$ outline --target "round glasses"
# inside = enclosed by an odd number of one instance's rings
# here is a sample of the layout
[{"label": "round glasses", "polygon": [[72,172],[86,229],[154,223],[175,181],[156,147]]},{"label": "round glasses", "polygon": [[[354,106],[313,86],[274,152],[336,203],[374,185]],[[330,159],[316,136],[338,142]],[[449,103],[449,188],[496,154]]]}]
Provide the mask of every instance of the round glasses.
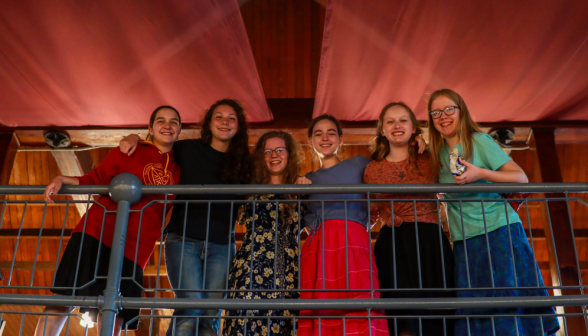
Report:
[{"label": "round glasses", "polygon": [[271,156],[274,151],[276,153],[276,155],[280,155],[285,153],[287,151],[285,147],[277,147],[279,148],[271,149],[265,149],[263,153],[264,153],[265,156]]},{"label": "round glasses", "polygon": [[457,108],[458,109],[460,108],[457,106],[449,106],[442,110],[438,110],[430,111],[429,113],[432,117],[433,119],[437,119],[441,117],[444,112],[446,116],[450,116],[454,114]]}]

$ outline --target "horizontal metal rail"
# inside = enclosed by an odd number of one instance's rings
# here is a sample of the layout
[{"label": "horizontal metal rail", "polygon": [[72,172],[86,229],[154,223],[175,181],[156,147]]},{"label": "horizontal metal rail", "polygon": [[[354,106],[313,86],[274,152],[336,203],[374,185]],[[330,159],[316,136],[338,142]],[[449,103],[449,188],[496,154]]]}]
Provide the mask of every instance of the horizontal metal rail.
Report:
[{"label": "horizontal metal rail", "polygon": [[[198,300],[178,298],[124,298],[119,295],[116,301],[119,308],[136,309],[143,308],[166,309],[199,309],[206,310],[213,309],[236,310],[351,310],[378,309],[391,310],[395,309],[410,310],[419,310],[485,308],[507,308],[569,306],[588,306],[588,297],[584,295],[568,295],[566,296],[554,296],[504,297],[454,298],[437,298],[433,299],[419,298],[378,299],[329,300],[299,299],[295,300],[281,299],[239,300],[213,299],[202,299]],[[104,302],[103,297],[59,296],[12,294],[0,295],[0,304],[13,305],[37,305],[44,306],[48,305],[94,307],[100,307]]]},{"label": "horizontal metal rail", "polygon": [[[401,194],[428,193],[563,193],[568,192],[579,193],[588,192],[588,183],[528,183],[524,184],[514,183],[475,183],[466,185],[446,184],[351,184],[323,185],[170,185],[162,186],[146,185],[142,187],[142,194],[163,194],[168,193],[178,195],[190,195],[235,194],[243,195],[254,194],[340,194],[357,193],[397,193]],[[109,194],[109,185],[94,185],[92,186],[63,186],[59,192],[60,195],[83,194]],[[8,186],[0,186],[0,195],[39,195],[44,193],[46,186],[22,186],[10,185]]]}]

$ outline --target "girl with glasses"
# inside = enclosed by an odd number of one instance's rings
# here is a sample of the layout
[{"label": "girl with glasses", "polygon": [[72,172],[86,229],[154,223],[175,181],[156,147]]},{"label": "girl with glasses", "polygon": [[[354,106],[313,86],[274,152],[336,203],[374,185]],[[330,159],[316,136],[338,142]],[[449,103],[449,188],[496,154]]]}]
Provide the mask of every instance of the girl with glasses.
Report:
[{"label": "girl with glasses", "polygon": [[[245,225],[247,230],[243,242],[234,258],[229,276],[229,289],[242,291],[230,293],[228,297],[232,299],[298,299],[298,292],[293,292],[298,286],[298,224],[299,220],[298,203],[286,201],[298,199],[296,195],[270,195],[249,195],[247,204],[242,207],[242,215],[239,221],[239,225]],[[257,184],[294,184],[300,171],[299,144],[290,134],[279,131],[266,132],[258,141],[253,152],[254,169],[252,183]],[[258,317],[271,317],[268,324],[268,318],[227,319],[224,321],[223,336],[244,336],[279,335],[288,336],[295,336],[295,322],[293,318],[278,318],[286,316],[294,316],[294,310],[227,310],[225,316]],[[273,290],[290,290],[290,292],[270,292]]]},{"label": "girl with glasses", "polygon": [[[453,288],[453,254],[448,240],[439,224],[438,206],[436,202],[419,202],[413,203],[412,199],[437,199],[437,194],[432,194],[373,194],[373,198],[389,200],[384,202],[372,202],[372,225],[379,219],[381,226],[374,248],[375,259],[378,270],[380,288],[393,289],[422,288]],[[375,142],[371,149],[372,153],[372,160],[365,169],[364,183],[392,184],[397,183],[436,183],[438,177],[433,170],[429,153],[420,153],[412,144],[422,133],[419,123],[411,109],[404,102],[386,104],[379,117]],[[388,327],[391,335],[453,335],[453,319],[388,319]],[[453,295],[440,291],[420,291],[410,292],[381,292],[381,298],[416,298],[447,297]],[[399,310],[388,310],[385,315],[439,315],[440,312]],[[403,199],[412,200],[407,202],[395,201],[393,211],[390,199]]]},{"label": "girl with glasses", "polygon": [[[474,291],[458,291],[457,296],[461,298],[470,297],[547,296],[541,274],[534,258],[519,217],[510,205],[497,193],[452,193],[443,195],[445,199],[489,199],[497,201],[471,202],[445,202],[454,249],[456,288],[494,287],[509,287],[513,289]],[[440,183],[455,183],[459,184],[504,182],[527,183],[528,179],[523,170],[473,121],[462,97],[452,90],[444,89],[433,92],[428,102],[430,133],[430,147],[434,169],[438,174]],[[456,335],[552,335],[560,328],[556,317],[529,318],[523,314],[555,314],[553,308],[521,308],[517,309],[459,309],[455,314],[485,314],[516,314],[518,317],[483,318],[456,319]],[[449,156],[455,150],[464,158],[463,163],[467,169],[460,175],[454,176],[451,171]],[[518,289],[514,287],[536,287],[536,289]]]}]

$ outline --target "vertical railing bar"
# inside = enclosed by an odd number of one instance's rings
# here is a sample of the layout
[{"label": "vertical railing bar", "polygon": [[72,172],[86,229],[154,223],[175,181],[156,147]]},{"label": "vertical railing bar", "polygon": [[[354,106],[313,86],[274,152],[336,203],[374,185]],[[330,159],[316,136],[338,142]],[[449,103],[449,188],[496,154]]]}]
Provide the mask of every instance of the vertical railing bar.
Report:
[{"label": "vertical railing bar", "polygon": [[470,317],[468,316],[466,316],[466,324],[468,332],[468,336],[471,336],[470,319]]},{"label": "vertical railing bar", "polygon": [[24,324],[26,316],[27,315],[23,313],[22,316],[21,322],[21,326],[19,332],[19,336],[22,336],[22,333],[24,328]]},{"label": "vertical railing bar", "polygon": [[[375,290],[373,284],[374,284],[373,275],[373,263],[374,263],[373,259],[371,231],[371,224],[370,226],[368,222],[368,225],[366,229],[367,230],[368,244],[369,261],[370,269],[370,296],[373,300],[374,296],[374,292]],[[367,192],[367,204],[368,214],[370,213],[371,203],[371,196],[370,192]],[[371,326],[371,320],[371,319],[367,320]],[[369,328],[370,332],[371,332],[371,327]],[[368,310],[369,314],[370,310]]]},{"label": "vertical railing bar", "polygon": [[[465,228],[463,217],[463,213],[462,200],[459,200],[460,212],[461,221],[462,227],[462,236],[464,247],[464,253],[465,259],[466,269],[468,284],[468,288],[472,288],[471,285],[469,270],[469,266],[467,248]],[[469,318],[468,320],[468,329],[469,327]]]},{"label": "vertical railing bar", "polygon": [[[371,309],[369,309],[367,310],[368,316],[368,329],[371,335]],[[346,322],[344,318],[344,323]],[[370,243],[371,245],[371,240]]]},{"label": "vertical railing bar", "polygon": [[106,281],[106,287],[104,291],[104,303],[100,310],[102,314],[102,324],[100,336],[110,336],[115,325],[116,319],[118,312],[118,307],[116,304],[116,299],[120,294],[120,287],[126,240],[131,204],[128,200],[124,200],[117,201],[117,210],[112,242],[111,252],[109,260],[108,275]]},{"label": "vertical railing bar", "polygon": [[[586,310],[586,306],[582,306],[582,309],[584,314],[585,324],[587,332],[588,334],[588,317]],[[584,292],[584,290],[581,291]],[[542,326],[543,328],[543,323]],[[584,295],[583,293],[582,295]]]},{"label": "vertical railing bar", "polygon": [[[198,336],[199,334],[199,317],[197,317],[196,320],[197,320],[196,323],[197,321],[196,325],[195,336]],[[204,285],[203,288],[205,288]]]},{"label": "vertical railing bar", "polygon": [[[233,220],[234,210],[234,201],[231,201],[230,204],[231,207],[229,225],[229,235],[228,240],[229,242],[227,248],[227,255],[231,257],[231,249],[233,240],[232,229],[235,224]],[[227,271],[226,284],[225,288],[229,289],[229,276],[231,265],[232,258],[228,257],[230,258],[227,258]]]},{"label": "vertical railing bar", "polygon": [[350,290],[349,283],[349,264],[348,255],[349,251],[348,242],[348,220],[347,205],[347,201],[345,201],[345,213],[345,233],[344,231],[345,237],[345,252],[346,272],[346,289]]},{"label": "vertical railing bar", "polygon": [[[185,208],[184,221],[182,237],[182,244],[180,262],[178,281],[178,289],[180,289],[181,291],[182,285],[182,280],[183,260],[185,244],[186,229],[187,223],[187,216],[189,204],[186,200],[185,204]],[[174,325],[175,327],[175,323],[178,321],[174,321]]]},{"label": "vertical railing bar", "polygon": [[518,281],[516,273],[516,267],[514,251],[511,232],[509,219],[508,208],[509,205],[506,199],[503,199],[505,211],[505,215],[507,224],[507,228],[509,236],[510,249],[512,258],[513,274],[515,282],[515,287],[518,287]]},{"label": "vertical railing bar", "polygon": [[[567,211],[570,224],[570,229],[572,233],[572,238],[575,258],[576,260],[576,265],[578,272],[578,278],[580,286],[583,287],[582,280],[581,271],[582,271],[580,267],[575,238],[573,223],[571,214],[571,210],[569,202],[569,196],[567,191],[563,194],[565,194],[566,203],[567,207]],[[583,294],[584,290],[581,290],[582,294]]]},{"label": "vertical railing bar", "polygon": [[[5,199],[3,202],[2,200],[3,205],[2,209],[2,213],[0,219],[0,230],[1,230],[5,213],[5,211],[8,205],[8,204]],[[0,315],[0,319],[1,317],[3,315]]]},{"label": "vertical railing bar", "polygon": [[[543,320],[544,319],[540,316],[539,318],[538,316],[540,323],[540,324],[542,335],[545,335]],[[586,315],[585,316],[586,318]]]},{"label": "vertical railing bar", "polygon": [[253,200],[252,205],[252,213],[253,215],[251,241],[251,249],[250,276],[250,290],[253,290],[253,285],[254,281],[253,272],[254,268],[253,267],[253,263],[255,254],[254,251],[254,247],[256,239],[255,223],[256,221],[256,202],[257,201]]},{"label": "vertical railing bar", "polygon": [[38,258],[40,245],[41,241],[42,233],[44,227],[46,215],[47,211],[48,203],[45,203],[44,208],[41,225],[40,227],[37,245],[34,258],[31,276],[30,283],[29,287],[33,287],[34,275],[36,267],[37,260]]},{"label": "vertical railing bar", "polygon": [[518,318],[517,316],[513,316],[513,319],[515,323],[515,326],[516,336],[520,336],[518,330]]},{"label": "vertical railing bar", "polygon": [[493,317],[491,317],[492,331],[492,335],[495,336],[496,336],[495,323],[495,318]]},{"label": "vertical railing bar", "polygon": [[[164,209],[162,218],[162,222],[160,232],[160,239],[158,259],[156,279],[155,298],[159,298],[159,286],[161,266],[162,252],[164,243],[163,238],[163,233],[165,229],[165,220],[167,216],[167,208],[168,194],[166,193],[164,197]],[[150,325],[150,335],[152,334],[153,324],[154,320],[155,319],[151,318]],[[151,310],[151,315],[155,315],[155,310],[153,307]]]},{"label": "vertical railing bar", "polygon": [[[440,253],[442,264],[442,276],[443,280],[444,288],[447,289],[446,276],[445,264],[444,262],[443,243],[442,234],[444,234],[442,231],[442,226],[443,224],[441,219],[440,210],[440,202],[438,198],[436,201],[437,208],[438,222],[439,239],[440,249]],[[443,322],[444,326],[446,322],[444,317]],[[444,329],[446,333],[445,326],[444,328]]]},{"label": "vertical railing bar", "polygon": [[29,202],[25,201],[25,205],[24,206],[20,225],[14,250],[13,255],[12,261],[9,274],[9,278],[7,284],[9,287],[10,285],[14,269],[14,265],[16,258],[21,234],[27,207]]},{"label": "vertical railing bar", "polygon": [[[420,246],[418,230],[418,218],[416,204],[416,200],[413,200],[413,204],[415,220],[415,234],[416,242],[417,260],[419,283],[419,289],[422,289],[422,275],[420,257]],[[419,322],[420,324],[420,320],[419,318]],[[440,255],[443,256],[443,254]]]},{"label": "vertical railing bar", "polygon": [[[277,270],[278,252],[278,248],[279,226],[278,224],[279,220],[279,201],[276,195],[276,216],[275,220],[274,247],[274,290],[277,290]],[[269,317],[268,319],[268,326],[269,324]],[[284,226],[287,223],[283,223]]]},{"label": "vertical railing bar", "polygon": [[69,331],[71,319],[71,315],[68,315],[66,321],[66,329],[65,336],[68,336],[69,335]]},{"label": "vertical railing bar", "polygon": [[[557,272],[560,284],[561,284],[562,280],[557,253],[557,252],[554,239],[553,230],[550,212],[549,209],[549,205],[548,200],[545,200],[546,207],[547,211],[548,223],[552,239],[551,240],[554,253],[554,256],[556,264]],[[564,317],[564,324],[566,319]]]},{"label": "vertical railing bar", "polygon": [[[102,218],[102,222],[100,236],[99,242],[100,242],[98,249],[97,255],[94,272],[94,281],[98,276],[98,269],[102,248],[102,244],[105,225],[106,213],[105,211]],[[82,231],[83,234],[82,237],[83,238],[85,234],[85,228],[86,222]],[[74,283],[75,285],[77,282],[77,275],[78,270],[76,268],[76,279]],[[90,201],[90,196],[92,195],[88,195],[88,204]],[[73,293],[71,293],[75,295],[75,291],[76,289],[74,287]],[[78,255],[78,263],[80,257]],[[89,203],[88,205],[87,210],[89,207]],[[86,221],[88,216],[86,216]],[[83,240],[82,238],[82,242],[83,244]],[[80,251],[82,250],[80,247]]]},{"label": "vertical railing bar", "polygon": [[447,336],[447,326],[446,319],[447,318],[443,317],[443,333],[444,331],[443,335],[446,336]]},{"label": "vertical railing bar", "polygon": [[[144,208],[143,207],[140,211],[139,225],[137,235],[137,244],[136,244],[134,260],[136,261],[137,259],[139,246],[140,242],[140,238],[142,225],[142,221],[144,212]],[[136,273],[136,268],[137,267],[133,268],[132,277],[133,281],[134,281]],[[126,237],[127,239],[129,238],[127,237]]]},{"label": "vertical railing bar", "polygon": [[423,336],[422,318],[423,317],[419,317],[418,319],[419,323],[419,336]]},{"label": "vertical railing bar", "polygon": [[[319,317],[318,320],[318,333],[319,335],[317,336],[321,336],[322,325],[321,322],[321,317]],[[346,321],[345,320],[344,318],[343,321],[344,325]]]},{"label": "vertical railing bar", "polygon": [[[530,241],[533,259],[534,261],[535,259],[536,261],[534,244],[532,230],[531,218],[529,212],[529,208],[527,199],[524,199],[525,204],[525,208],[527,216],[527,220],[528,224]],[[534,267],[534,271],[536,278],[536,284],[538,288],[539,286],[539,276],[538,267]]]},{"label": "vertical railing bar", "polygon": [[326,289],[325,280],[325,270],[326,266],[325,253],[325,241],[324,237],[325,227],[325,221],[324,219],[325,215],[324,208],[324,200],[321,200],[322,214],[322,219],[321,217],[322,225],[322,231],[321,229],[322,235],[322,244],[321,242],[322,248],[322,266],[323,264],[322,271],[323,289]]},{"label": "vertical railing bar", "polygon": [[302,227],[301,222],[302,218],[301,207],[301,202],[299,198],[298,200],[298,251],[298,287],[300,290],[301,286],[301,264],[300,260],[302,252],[301,249],[301,241]]},{"label": "vertical railing bar", "polygon": [[[62,227],[62,230],[58,247],[58,252],[56,258],[55,264],[55,268],[53,269],[57,270],[58,268],[59,261],[62,247],[64,234],[67,221],[67,217],[69,208],[69,199],[68,201],[67,199],[64,219]],[[52,287],[55,287],[55,283],[57,272],[54,272],[52,284]]]},{"label": "vertical railing bar", "polygon": [[488,232],[486,219],[485,215],[485,211],[484,200],[481,200],[482,213],[485,232],[485,238],[487,247],[488,255],[489,267],[489,271],[491,282],[492,288],[496,287],[494,281],[493,276],[493,268],[491,254],[489,242]]},{"label": "vertical railing bar", "polygon": [[[210,219],[211,207],[211,203],[209,200],[208,204],[207,221],[206,235],[206,239],[204,249],[205,254],[204,255],[204,263],[203,276],[203,280],[202,289],[205,290],[206,288],[206,277],[207,265],[208,247],[209,235]],[[197,323],[197,326],[199,326],[199,323]],[[227,276],[228,278],[228,273]]]},{"label": "vertical railing bar", "polygon": [[[397,284],[397,270],[396,266],[395,249],[396,244],[395,243],[395,217],[394,204],[394,200],[390,200],[391,206],[391,229],[392,243],[391,245],[393,257],[392,259],[393,263],[394,277],[394,289],[398,289]],[[396,319],[395,317],[394,322],[396,325]]]}]

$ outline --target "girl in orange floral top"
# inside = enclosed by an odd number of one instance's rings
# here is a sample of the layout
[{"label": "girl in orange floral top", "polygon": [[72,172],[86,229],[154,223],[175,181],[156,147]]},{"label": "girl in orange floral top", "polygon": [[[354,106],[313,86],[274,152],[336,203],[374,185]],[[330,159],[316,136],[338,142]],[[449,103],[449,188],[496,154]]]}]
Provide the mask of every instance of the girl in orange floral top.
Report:
[{"label": "girl in orange floral top", "polygon": [[[373,225],[379,219],[382,224],[374,249],[375,258],[381,289],[434,288],[453,288],[453,256],[449,242],[439,226],[439,217],[437,203],[433,201],[420,202],[406,201],[395,201],[393,213],[390,200],[415,199],[437,199],[436,194],[376,194],[375,198],[389,201],[372,203],[371,218]],[[377,137],[372,150],[372,161],[366,168],[364,174],[364,183],[394,184],[399,183],[436,183],[437,177],[431,166],[431,159],[428,153],[418,154],[416,147],[410,145],[422,131],[414,114],[406,104],[399,102],[386,105],[380,115],[377,128]],[[397,319],[388,320],[390,335],[454,335],[453,319]],[[452,294],[442,291],[382,291],[381,298],[447,297]],[[386,315],[428,315],[427,311],[393,311],[386,311]]]}]

